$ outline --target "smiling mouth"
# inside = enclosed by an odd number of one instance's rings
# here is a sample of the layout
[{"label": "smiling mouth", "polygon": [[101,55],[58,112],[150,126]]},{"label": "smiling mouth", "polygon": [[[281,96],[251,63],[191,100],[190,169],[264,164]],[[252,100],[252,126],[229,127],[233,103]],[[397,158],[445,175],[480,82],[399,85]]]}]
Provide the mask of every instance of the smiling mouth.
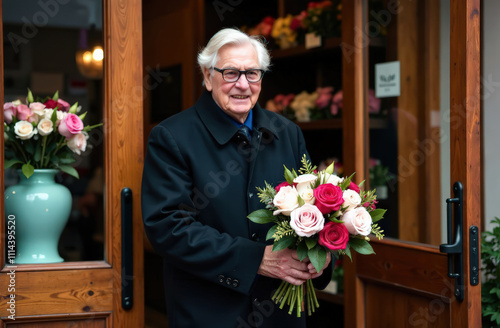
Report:
[{"label": "smiling mouth", "polygon": [[230,97],[232,97],[238,99],[245,99],[249,97],[250,96],[238,95],[234,95]]}]

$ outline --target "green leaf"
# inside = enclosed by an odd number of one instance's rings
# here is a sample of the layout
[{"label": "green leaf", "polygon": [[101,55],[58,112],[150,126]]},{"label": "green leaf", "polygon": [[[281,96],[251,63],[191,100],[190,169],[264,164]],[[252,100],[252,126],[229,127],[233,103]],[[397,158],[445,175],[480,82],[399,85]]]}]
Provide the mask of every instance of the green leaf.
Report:
[{"label": "green leaf", "polygon": [[23,162],[17,159],[9,159],[11,160],[6,160],[4,164],[4,169],[10,168],[12,166],[18,164],[23,163]]},{"label": "green leaf", "polygon": [[308,247],[307,247],[305,242],[303,241],[299,243],[297,247],[297,251],[298,259],[301,261],[308,257]]},{"label": "green leaf", "polygon": [[305,203],[305,202],[299,194],[297,197],[298,201],[298,203],[299,207],[303,206]]},{"label": "green leaf", "polygon": [[274,212],[266,209],[261,209],[253,212],[248,215],[247,218],[251,220],[253,222],[259,224],[265,224],[278,221],[277,220],[272,213]]},{"label": "green leaf", "polygon": [[27,99],[28,103],[30,103],[34,102],[34,98],[31,90],[28,87],[28,92]]},{"label": "green leaf", "polygon": [[363,255],[367,255],[375,253],[372,247],[369,243],[369,242],[363,239],[356,238],[352,238],[349,242],[350,246],[357,252]]},{"label": "green leaf", "polygon": [[274,234],[276,231],[278,227],[278,225],[275,225],[271,227],[268,231],[266,235],[266,240],[268,240],[272,239]]},{"label": "green leaf", "polygon": [[71,106],[68,112],[74,114],[76,114],[78,106],[78,102],[77,102]]},{"label": "green leaf", "polygon": [[285,171],[284,172],[284,176],[287,182],[291,185],[293,185],[294,181],[293,183],[294,178],[293,174],[289,169],[284,166]]},{"label": "green leaf", "polygon": [[294,235],[289,235],[283,237],[277,241],[274,242],[273,247],[273,251],[276,251],[288,248],[289,247],[295,242],[296,238]]},{"label": "green leaf", "polygon": [[22,173],[26,176],[27,180],[34,172],[34,167],[30,164],[23,164],[22,167]]},{"label": "green leaf", "polygon": [[318,273],[324,266],[326,262],[326,251],[323,247],[318,244],[313,248],[308,250],[308,255],[311,262],[315,268]]},{"label": "green leaf", "polygon": [[87,112],[84,113],[80,115],[79,114],[79,118],[83,121],[87,114]]},{"label": "green leaf", "polygon": [[79,175],[75,168],[71,166],[67,165],[62,165],[58,167],[60,170],[78,179],[79,179]]},{"label": "green leaf", "polygon": [[54,110],[52,113],[50,120],[52,121],[54,128],[55,128],[57,120],[57,110]]},{"label": "green leaf", "polygon": [[52,99],[52,100],[57,101],[59,99],[59,95],[58,91],[56,91],[53,96]]},{"label": "green leaf", "polygon": [[376,209],[372,211],[371,210],[370,214],[372,218],[372,222],[375,223],[382,219],[387,210],[385,209]]},{"label": "green leaf", "polygon": [[346,249],[344,250],[347,256],[350,258],[350,259],[352,263],[352,257],[350,249],[350,246],[348,242]]},{"label": "green leaf", "polygon": [[310,249],[314,248],[317,244],[317,240],[314,238],[306,238],[305,241],[306,244],[308,249]]},{"label": "green leaf", "polygon": [[334,170],[334,162],[332,162],[325,170],[326,173],[329,174],[333,174]]}]

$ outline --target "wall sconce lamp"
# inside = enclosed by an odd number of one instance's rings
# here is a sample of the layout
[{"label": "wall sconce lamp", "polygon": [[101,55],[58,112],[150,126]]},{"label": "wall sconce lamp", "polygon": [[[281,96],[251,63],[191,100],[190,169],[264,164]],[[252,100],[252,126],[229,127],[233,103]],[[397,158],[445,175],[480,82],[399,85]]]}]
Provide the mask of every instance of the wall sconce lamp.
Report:
[{"label": "wall sconce lamp", "polygon": [[104,54],[103,49],[101,45],[96,45],[89,47],[87,40],[87,29],[80,29],[79,45],[78,49],[76,53],[76,60],[77,66],[81,74],[86,77],[92,79],[101,79],[103,76],[103,64]]}]

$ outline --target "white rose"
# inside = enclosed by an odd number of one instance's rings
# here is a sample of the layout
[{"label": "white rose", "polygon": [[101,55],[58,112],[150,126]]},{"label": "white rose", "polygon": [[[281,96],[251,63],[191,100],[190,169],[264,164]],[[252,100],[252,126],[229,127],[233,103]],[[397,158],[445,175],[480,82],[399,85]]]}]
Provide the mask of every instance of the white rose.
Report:
[{"label": "white rose", "polygon": [[[56,122],[56,126],[58,126],[59,121],[63,119],[67,116],[68,113],[60,111],[56,111],[56,115],[57,119]],[[54,110],[55,109],[46,109],[44,116],[45,119],[51,120]]]},{"label": "white rose", "polygon": [[323,229],[325,220],[322,213],[316,206],[309,204],[305,204],[302,206],[292,211],[290,215],[290,225],[299,236],[305,237],[309,237],[317,233]]},{"label": "white rose", "polygon": [[86,150],[87,143],[87,139],[89,138],[88,134],[85,132],[80,132],[72,137],[72,138],[68,140],[67,146],[74,152],[79,155]]},{"label": "white rose", "polygon": [[313,193],[313,188],[312,190],[311,184],[314,184],[317,178],[317,176],[313,174],[303,174],[294,179],[293,182],[297,184],[296,187],[297,191],[300,196],[305,202],[310,204],[314,204],[315,200]]},{"label": "white rose", "polygon": [[33,137],[37,132],[37,131],[33,126],[32,124],[26,121],[19,121],[15,124],[14,129],[15,133],[17,137],[23,140],[27,140]]},{"label": "white rose", "polygon": [[358,207],[358,208],[348,211],[342,216],[342,220],[344,224],[350,233],[354,235],[362,235],[367,236],[371,231],[372,219],[370,215],[367,210],[363,207]]},{"label": "white rose", "polygon": [[359,206],[360,205],[362,200],[360,196],[357,192],[353,190],[348,189],[343,192],[343,197],[344,201],[343,206],[349,207],[345,210],[347,211],[351,210]]},{"label": "white rose", "polygon": [[44,117],[45,113],[45,105],[39,102],[34,102],[30,104],[29,107],[32,111],[34,113],[40,117]]},{"label": "white rose", "polygon": [[279,191],[274,198],[273,203],[278,209],[273,212],[273,216],[281,213],[285,215],[290,215],[291,211],[298,207],[298,192],[294,186],[285,186],[281,187]]},{"label": "white rose", "polygon": [[336,186],[339,186],[344,180],[344,178],[341,178],[334,174],[329,174],[325,172],[321,172],[320,175],[319,174],[321,183],[330,183]]},{"label": "white rose", "polygon": [[51,120],[44,118],[43,118],[38,124],[37,128],[40,135],[43,136],[49,135],[49,134],[53,132],[53,124]]}]

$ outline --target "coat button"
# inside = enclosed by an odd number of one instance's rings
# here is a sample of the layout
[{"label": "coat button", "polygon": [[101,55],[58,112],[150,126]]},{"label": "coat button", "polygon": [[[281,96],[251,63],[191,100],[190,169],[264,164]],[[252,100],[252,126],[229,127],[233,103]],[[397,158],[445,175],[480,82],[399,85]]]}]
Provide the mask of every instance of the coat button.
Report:
[{"label": "coat button", "polygon": [[256,298],[253,300],[253,304],[258,307],[260,306],[260,302],[259,302],[258,298]]},{"label": "coat button", "polygon": [[232,287],[237,288],[239,285],[239,281],[236,279],[234,279],[232,283]]},{"label": "coat button", "polygon": [[259,237],[257,233],[252,233],[251,238],[253,241],[258,241],[259,239]]},{"label": "coat button", "polygon": [[219,275],[218,278],[219,283],[224,283],[225,277],[224,275]]},{"label": "coat button", "polygon": [[232,284],[232,279],[228,277],[227,279],[226,277],[226,281],[225,281],[227,285],[231,286]]}]

